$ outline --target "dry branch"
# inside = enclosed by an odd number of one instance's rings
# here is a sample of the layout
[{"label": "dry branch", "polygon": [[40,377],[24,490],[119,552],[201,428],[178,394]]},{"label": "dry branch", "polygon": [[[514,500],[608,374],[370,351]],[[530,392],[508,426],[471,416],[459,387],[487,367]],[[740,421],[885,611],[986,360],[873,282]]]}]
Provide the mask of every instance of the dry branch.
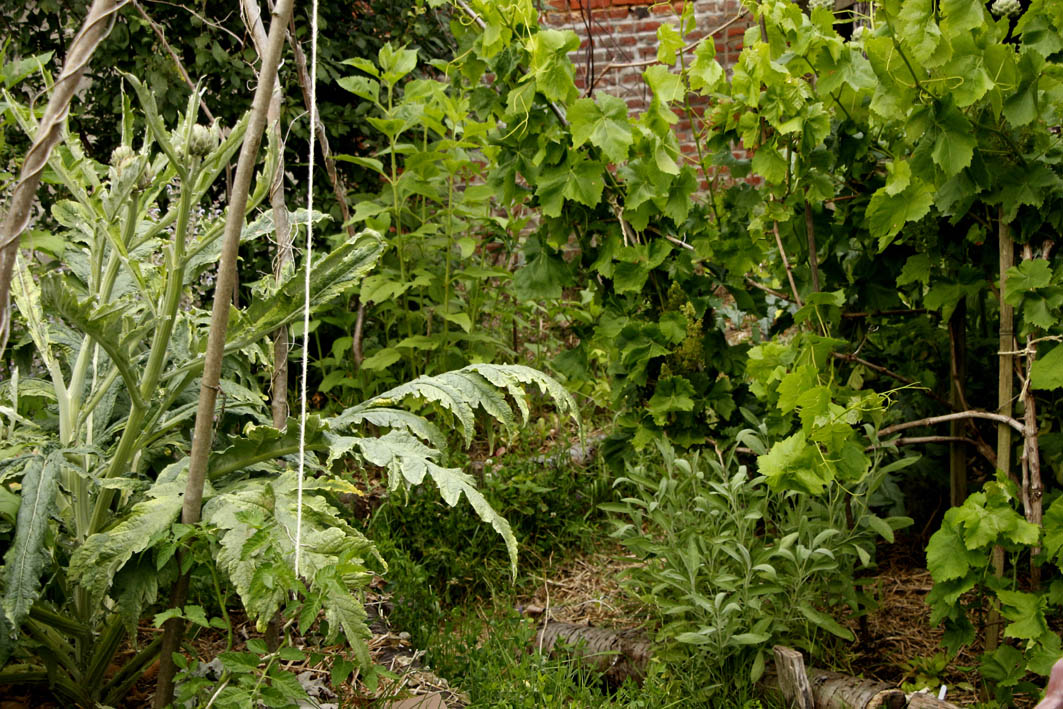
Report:
[{"label": "dry branch", "polygon": [[20,236],[29,223],[31,210],[43,171],[55,146],[60,142],[70,104],[96,48],[109,34],[116,12],[126,4],[129,0],[94,0],[79,31],[70,44],[62,70],[54,85],[47,106],[38,126],[36,134],[23,162],[18,182],[14,186],[8,210],[0,227],[0,355],[5,350],[10,329],[10,285]]},{"label": "dry branch", "polygon": [[996,422],[1006,427],[1011,427],[1021,434],[1025,432],[1024,424],[1009,416],[976,410],[965,411],[936,416],[898,424],[882,429],[877,433],[880,437],[911,428],[964,419],[984,419]]}]

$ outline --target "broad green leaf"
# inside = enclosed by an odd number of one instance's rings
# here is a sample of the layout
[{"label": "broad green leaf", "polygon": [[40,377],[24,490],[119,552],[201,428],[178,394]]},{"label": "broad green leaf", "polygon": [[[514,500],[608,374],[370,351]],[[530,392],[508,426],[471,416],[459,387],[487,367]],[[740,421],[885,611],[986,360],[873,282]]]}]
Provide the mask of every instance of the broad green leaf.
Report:
[{"label": "broad green leaf", "polygon": [[1063,388],[1063,345],[1058,344],[1045,354],[1039,355],[1033,364],[1030,376],[1030,385],[1032,389],[1043,390],[1052,390]]},{"label": "broad green leaf", "polygon": [[973,29],[982,25],[985,19],[985,7],[977,2],[970,2],[966,0],[941,0],[940,9],[945,18],[942,24],[953,33],[958,34]]},{"label": "broad green leaf", "polygon": [[920,253],[908,257],[896,281],[898,287],[918,282],[928,286],[930,280],[931,261],[928,254]]},{"label": "broad green leaf", "polygon": [[871,235],[879,239],[879,251],[884,250],[893,240],[906,222],[919,220],[928,213],[933,203],[933,187],[913,177],[911,184],[902,192],[895,195],[888,194],[885,187],[879,189],[872,196],[867,212]]},{"label": "broad green leaf", "polygon": [[652,416],[656,424],[663,426],[668,422],[668,414],[675,412],[688,412],[693,410],[696,393],[693,386],[686,378],[679,376],[669,376],[659,380],[652,396],[646,405],[646,409]]},{"label": "broad green leaf", "polygon": [[534,81],[536,89],[551,101],[566,103],[578,94],[574,82],[574,68],[568,54],[579,47],[580,39],[574,32],[567,30],[546,29],[533,34],[526,40],[525,46],[529,54],[529,75]]},{"label": "broad green leaf", "polygon": [[379,103],[379,96],[380,86],[379,82],[369,78],[361,76],[354,76],[352,77],[342,77],[337,79],[337,83],[343,88],[357,96],[373,103]]},{"label": "broad green leaf", "polygon": [[977,142],[970,122],[951,102],[942,110],[937,112],[936,119],[939,132],[931,154],[935,163],[950,177],[970,165],[973,154],[973,150]]},{"label": "broad green leaf", "polygon": [[133,556],[152,547],[165,537],[181,511],[187,471],[187,458],[180,473],[175,479],[155,483],[148,493],[148,498],[136,504],[110,529],[91,535],[72,554],[69,565],[69,573],[89,594],[95,603],[101,602],[111,585],[116,574]]},{"label": "broad green leaf", "polygon": [[1011,622],[1005,627],[1004,636],[1025,640],[1035,640],[1043,636],[1049,629],[1044,615],[1046,598],[1040,594],[1003,590],[996,593],[1001,603],[1001,614]]},{"label": "broad green leaf", "polygon": [[676,54],[684,45],[683,38],[677,30],[675,26],[669,23],[663,23],[658,27],[657,32],[658,43],[657,60],[663,64],[670,65],[676,63]]},{"label": "broad green leaf", "polygon": [[681,76],[670,71],[668,67],[660,64],[655,64],[646,69],[643,75],[647,84],[653,92],[656,99],[664,104],[680,100],[684,94],[684,89]]},{"label": "broad green leaf", "polygon": [[573,147],[578,148],[588,141],[602,150],[605,156],[613,163],[620,163],[627,159],[629,149],[633,140],[628,114],[627,104],[621,99],[604,93],[599,93],[594,100],[588,98],[580,99],[573,103],[567,114],[571,126]]},{"label": "broad green leaf", "polygon": [[514,276],[513,282],[517,298],[522,301],[550,300],[560,298],[562,291],[562,286],[569,281],[569,273],[566,264],[557,256],[551,254],[545,249],[539,249],[535,254]]},{"label": "broad green leaf", "polygon": [[946,519],[939,530],[932,535],[927,547],[927,568],[936,583],[962,578],[967,574],[970,568],[968,557],[970,553],[958,531],[953,525],[947,515]]},{"label": "broad green leaf", "polygon": [[394,348],[384,348],[363,360],[361,367],[371,371],[376,371],[388,368],[400,360],[402,356],[400,352]]},{"label": "broad green leaf", "polygon": [[775,147],[769,144],[758,147],[752,161],[752,167],[755,172],[762,175],[769,183],[780,184],[785,180],[787,172],[787,162]]},{"label": "broad green leaf", "polygon": [[705,93],[715,90],[725,76],[723,68],[715,59],[715,40],[712,36],[701,39],[694,51],[694,59],[688,70],[688,75],[691,89]]}]

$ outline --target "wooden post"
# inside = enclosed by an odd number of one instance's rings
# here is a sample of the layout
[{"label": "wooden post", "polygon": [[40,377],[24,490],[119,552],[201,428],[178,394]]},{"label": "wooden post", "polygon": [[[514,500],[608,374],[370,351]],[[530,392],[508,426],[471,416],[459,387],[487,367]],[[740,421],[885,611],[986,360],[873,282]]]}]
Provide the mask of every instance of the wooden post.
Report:
[{"label": "wooden post", "polygon": [[[1002,205],[998,211],[999,271],[999,334],[998,347],[999,357],[998,380],[998,413],[1010,417],[1012,412],[1013,386],[1013,364],[1014,338],[1014,308],[1005,302],[1006,288],[1006,272],[1014,265],[1014,245],[1009,224],[1004,221]],[[997,425],[997,468],[1010,476],[1011,470],[1011,428],[1006,425]],[[999,644],[1002,623],[998,608],[994,605],[987,616],[985,639],[985,650],[992,653]],[[994,573],[999,579],[1004,573],[1004,550],[998,545],[993,548],[991,561]]]},{"label": "wooden post", "polygon": [[791,648],[777,645],[773,649],[779,687],[787,706],[791,709],[815,709],[811,686],[808,679],[801,653]]},{"label": "wooden post", "polygon": [[[962,298],[958,303],[949,321],[950,349],[950,400],[955,410],[963,410],[967,409],[965,393],[966,371],[966,298]],[[950,487],[950,505],[954,507],[962,505],[967,496],[967,443],[954,439],[949,445]],[[952,421],[950,425],[950,436],[957,438],[964,437],[965,421]]]}]

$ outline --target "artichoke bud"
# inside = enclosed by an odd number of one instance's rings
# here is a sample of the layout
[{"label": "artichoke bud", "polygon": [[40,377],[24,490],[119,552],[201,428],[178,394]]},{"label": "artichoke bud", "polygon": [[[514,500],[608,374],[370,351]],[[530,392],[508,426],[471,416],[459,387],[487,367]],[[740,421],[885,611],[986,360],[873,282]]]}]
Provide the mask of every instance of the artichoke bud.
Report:
[{"label": "artichoke bud", "polygon": [[129,146],[123,144],[116,147],[112,153],[110,163],[114,169],[116,174],[119,175],[134,162],[137,156],[136,152]]},{"label": "artichoke bud", "polygon": [[153,181],[155,176],[154,169],[148,164],[144,166],[144,167],[140,175],[137,185],[137,189],[142,191],[148,189]]},{"label": "artichoke bud", "polygon": [[191,157],[197,157],[202,158],[207,156],[217,147],[219,140],[219,132],[216,126],[209,127],[197,124],[192,127],[188,145],[188,155]]}]

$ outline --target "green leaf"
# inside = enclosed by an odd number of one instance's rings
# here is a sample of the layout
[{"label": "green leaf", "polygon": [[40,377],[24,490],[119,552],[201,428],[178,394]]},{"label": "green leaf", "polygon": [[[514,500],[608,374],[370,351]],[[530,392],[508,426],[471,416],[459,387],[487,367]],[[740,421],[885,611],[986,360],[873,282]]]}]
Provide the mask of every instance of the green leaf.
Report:
[{"label": "green leaf", "polygon": [[674,412],[688,412],[693,410],[696,393],[692,384],[686,378],[679,376],[662,377],[658,382],[653,395],[647,403],[646,408],[657,425],[666,425],[668,421],[668,414]]},{"label": "green leaf", "polygon": [[602,150],[604,155],[613,163],[620,163],[627,159],[629,149],[633,141],[627,105],[622,99],[600,92],[594,100],[587,98],[577,100],[569,109],[567,114],[572,132],[572,146],[578,148],[588,141]]},{"label": "green leaf", "polygon": [[945,18],[942,24],[953,33],[958,34],[981,26],[985,20],[985,10],[983,5],[967,0],[941,0],[940,9]]},{"label": "green leaf", "polygon": [[1032,389],[1043,390],[1052,390],[1063,388],[1063,345],[1058,344],[1045,354],[1041,354],[1033,363],[1030,376],[1030,385]]},{"label": "green leaf", "polygon": [[546,29],[532,34],[526,42],[525,47],[529,54],[529,77],[533,78],[537,90],[549,100],[567,104],[578,93],[574,83],[574,69],[568,54],[579,47],[580,39],[574,32],[567,30]]},{"label": "green leaf", "polygon": [[939,530],[932,535],[927,547],[927,568],[936,583],[963,578],[971,567],[968,562],[969,552],[962,538],[947,513],[945,521]]},{"label": "green leaf", "polygon": [[513,280],[516,296],[521,301],[553,300],[561,297],[563,284],[569,280],[568,269],[565,263],[560,258],[549,253],[547,249],[543,248],[537,251],[532,259],[516,272]]},{"label": "green leaf", "polygon": [[656,100],[664,104],[682,99],[685,92],[681,76],[670,71],[668,67],[660,64],[655,64],[646,69],[643,75],[646,82],[653,92]]},{"label": "green leaf", "polygon": [[363,360],[361,367],[371,371],[377,371],[386,369],[390,367],[401,359],[401,354],[397,349],[391,348],[384,348]]},{"label": "green leaf", "polygon": [[355,76],[351,77],[342,77],[337,80],[338,85],[343,88],[359,97],[374,103],[379,103],[379,97],[380,85],[378,81],[361,76]]},{"label": "green leaf", "polygon": [[664,64],[671,65],[675,63],[677,51],[681,49],[684,45],[683,38],[674,26],[668,23],[662,23],[657,30],[658,43],[657,60]]},{"label": "green leaf", "polygon": [[804,603],[800,603],[797,607],[804,617],[818,627],[844,640],[851,641],[855,639],[853,633],[847,628],[838,623],[834,618]]},{"label": "green leaf", "polygon": [[1042,595],[1017,591],[1000,590],[996,593],[1001,602],[1001,614],[1011,622],[1005,627],[1004,636],[1025,640],[1036,640],[1048,632],[1048,626],[1044,614],[1046,598]]},{"label": "green leaf", "polygon": [[780,184],[785,180],[787,172],[787,162],[775,147],[769,144],[764,144],[757,149],[752,161],[752,170],[761,175],[770,183]]},{"label": "green leaf", "polygon": [[100,603],[110,587],[115,575],[131,557],[152,547],[165,537],[180,513],[187,474],[187,458],[179,464],[183,469],[174,479],[155,483],[148,492],[148,499],[138,503],[110,529],[91,535],[72,554],[69,565],[69,573],[90,596],[94,603]]},{"label": "green leaf", "polygon": [[928,286],[930,280],[931,260],[928,254],[920,253],[908,257],[896,281],[898,287],[918,282]]},{"label": "green leaf", "polygon": [[700,40],[694,51],[694,59],[688,70],[688,75],[691,89],[696,91],[709,92],[715,90],[725,76],[723,68],[715,59],[715,39],[710,36]]},{"label": "green leaf", "polygon": [[867,210],[867,214],[871,235],[879,240],[879,251],[885,250],[906,222],[919,220],[929,212],[933,202],[933,190],[931,186],[913,177],[911,183],[904,191],[891,196],[884,187],[879,189],[873,194]]},{"label": "green leaf", "polygon": [[935,163],[950,177],[958,173],[970,164],[977,141],[970,122],[950,101],[943,110],[937,111],[936,120],[939,132],[931,154]]},{"label": "green leaf", "polygon": [[17,630],[40,593],[40,576],[51,560],[51,551],[48,544],[49,526],[58,487],[58,476],[63,460],[62,453],[55,453],[31,458],[24,468],[21,481],[20,499],[13,540],[4,557],[4,592],[1,604],[7,623]]}]

